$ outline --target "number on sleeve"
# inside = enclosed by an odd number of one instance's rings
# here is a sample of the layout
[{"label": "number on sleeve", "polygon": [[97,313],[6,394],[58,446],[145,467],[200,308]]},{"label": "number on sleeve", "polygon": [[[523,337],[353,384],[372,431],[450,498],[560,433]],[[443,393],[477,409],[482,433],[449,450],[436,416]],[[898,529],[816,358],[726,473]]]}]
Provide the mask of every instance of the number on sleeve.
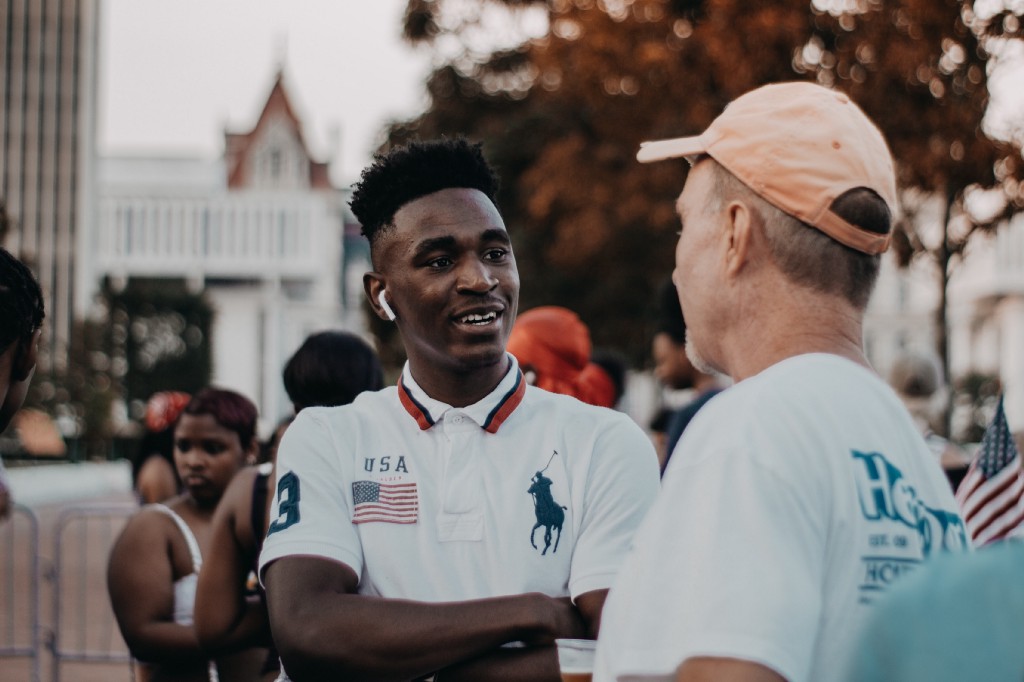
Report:
[{"label": "number on sleeve", "polygon": [[293,472],[287,472],[278,482],[277,490],[278,504],[278,516],[269,527],[268,535],[287,528],[298,522],[300,518],[299,507],[300,492],[299,479]]}]

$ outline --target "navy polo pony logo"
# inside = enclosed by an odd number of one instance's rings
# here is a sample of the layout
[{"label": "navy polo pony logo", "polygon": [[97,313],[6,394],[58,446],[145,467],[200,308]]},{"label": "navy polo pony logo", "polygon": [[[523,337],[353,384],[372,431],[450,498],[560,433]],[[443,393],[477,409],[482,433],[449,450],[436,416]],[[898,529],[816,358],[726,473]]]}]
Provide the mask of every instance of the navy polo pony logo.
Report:
[{"label": "navy polo pony logo", "polygon": [[[544,556],[550,547],[553,553],[557,552],[558,545],[567,507],[559,505],[553,498],[551,491],[552,480],[544,476],[543,470],[538,472],[531,479],[532,483],[527,492],[531,495],[534,503],[536,519],[536,523],[531,530],[530,541],[534,549],[539,549],[534,539],[536,530],[543,527],[545,547],[541,553]],[[554,539],[554,545],[552,549],[552,541],[553,531],[557,531],[557,535]]]}]

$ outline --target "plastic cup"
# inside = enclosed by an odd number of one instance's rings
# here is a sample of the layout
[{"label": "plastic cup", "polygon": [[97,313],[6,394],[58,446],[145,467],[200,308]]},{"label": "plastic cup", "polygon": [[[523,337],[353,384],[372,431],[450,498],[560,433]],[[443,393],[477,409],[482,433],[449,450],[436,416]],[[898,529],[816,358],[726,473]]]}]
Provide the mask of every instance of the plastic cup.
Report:
[{"label": "plastic cup", "polygon": [[555,639],[562,682],[591,682],[593,670],[595,652],[597,642],[593,640],[579,639]]}]

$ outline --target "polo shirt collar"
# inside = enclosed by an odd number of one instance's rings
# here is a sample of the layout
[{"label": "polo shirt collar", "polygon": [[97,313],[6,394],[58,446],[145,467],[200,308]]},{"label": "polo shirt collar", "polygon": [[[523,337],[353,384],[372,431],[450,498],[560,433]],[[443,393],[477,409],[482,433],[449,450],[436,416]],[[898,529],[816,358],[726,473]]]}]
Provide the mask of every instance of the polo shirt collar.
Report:
[{"label": "polo shirt collar", "polygon": [[526,390],[526,382],[515,358],[510,354],[506,354],[510,361],[509,370],[493,391],[475,404],[460,408],[456,408],[428,396],[413,378],[407,361],[398,382],[398,393],[401,404],[422,430],[426,430],[442,419],[447,410],[458,409],[489,433],[495,433],[522,401]]}]

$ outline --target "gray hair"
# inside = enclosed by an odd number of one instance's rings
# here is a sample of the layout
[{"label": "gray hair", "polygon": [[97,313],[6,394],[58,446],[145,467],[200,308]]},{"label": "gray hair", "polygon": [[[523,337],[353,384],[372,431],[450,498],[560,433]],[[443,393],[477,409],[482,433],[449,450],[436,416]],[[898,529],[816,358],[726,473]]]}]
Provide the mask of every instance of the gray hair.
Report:
[{"label": "gray hair", "polygon": [[[710,209],[719,210],[730,200],[739,199],[751,206],[761,216],[772,259],[791,281],[821,292],[841,296],[862,311],[866,307],[880,269],[880,255],[868,255],[845,246],[824,233],[777,208],[762,198],[716,161],[710,158],[715,176],[714,191],[708,199]],[[889,211],[881,197],[869,189],[853,189],[833,201],[832,210],[848,222],[873,232],[886,233],[890,230]]]}]

